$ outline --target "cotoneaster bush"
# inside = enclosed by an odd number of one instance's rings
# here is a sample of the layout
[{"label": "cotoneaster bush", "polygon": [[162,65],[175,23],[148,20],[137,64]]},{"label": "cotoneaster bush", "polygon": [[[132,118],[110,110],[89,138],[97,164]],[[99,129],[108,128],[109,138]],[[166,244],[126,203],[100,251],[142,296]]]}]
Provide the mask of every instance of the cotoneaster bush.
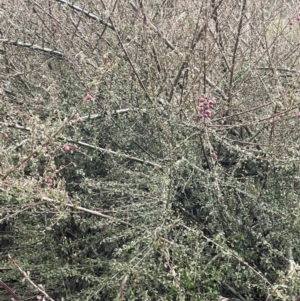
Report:
[{"label": "cotoneaster bush", "polygon": [[298,94],[298,7],[293,1],[210,1],[186,2],[185,1],[103,2],[84,1],[76,6],[66,1],[9,2],[1,6],[1,100],[2,131],[0,183],[1,266],[9,267],[4,280],[19,293],[22,299],[36,298],[30,284],[22,282],[23,275],[7,259],[8,252],[36,284],[43,284],[47,293],[56,300],[216,300],[220,295],[244,298],[248,300],[266,300],[270,293],[275,300],[289,299],[298,294],[299,286],[298,271],[286,268],[291,252],[295,261],[299,262],[298,170],[299,107]]}]

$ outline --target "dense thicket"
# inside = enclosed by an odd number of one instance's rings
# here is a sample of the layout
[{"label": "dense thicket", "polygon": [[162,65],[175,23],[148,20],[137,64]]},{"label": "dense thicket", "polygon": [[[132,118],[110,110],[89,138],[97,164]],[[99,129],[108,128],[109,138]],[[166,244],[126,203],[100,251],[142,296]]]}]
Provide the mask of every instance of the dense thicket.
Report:
[{"label": "dense thicket", "polygon": [[[299,211],[299,48],[300,18],[297,1],[232,0],[188,1],[179,0],[91,1],[68,2],[63,0],[12,0],[0,2],[0,127],[1,131],[0,154],[0,244],[1,278],[24,300],[35,300],[46,292],[53,300],[217,300],[220,295],[247,300],[289,300],[299,293],[298,273],[300,216]],[[8,292],[3,290],[1,299],[9,298]]]}]

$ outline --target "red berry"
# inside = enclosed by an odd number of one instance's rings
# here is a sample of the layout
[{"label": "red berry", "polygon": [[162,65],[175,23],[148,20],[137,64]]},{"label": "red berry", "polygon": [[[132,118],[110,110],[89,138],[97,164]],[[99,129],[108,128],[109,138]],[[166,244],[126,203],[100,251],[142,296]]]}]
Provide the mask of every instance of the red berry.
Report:
[{"label": "red berry", "polygon": [[48,179],[47,180],[47,184],[52,185],[53,184],[53,180],[50,178]]},{"label": "red berry", "polygon": [[70,147],[67,145],[65,145],[63,149],[65,152],[69,152],[70,151]]},{"label": "red berry", "polygon": [[205,115],[207,115],[207,117],[211,117],[211,111],[209,110],[205,110]]},{"label": "red berry", "polygon": [[298,118],[300,118],[300,112],[298,112],[297,115]]},{"label": "red berry", "polygon": [[212,99],[213,100],[209,100],[210,107],[211,106],[215,106],[216,104],[216,100]]},{"label": "red berry", "polygon": [[79,122],[77,123],[83,123],[83,120],[80,116],[77,121]]},{"label": "red berry", "polygon": [[86,98],[88,100],[92,100],[93,98],[91,94],[87,93]]},{"label": "red berry", "polygon": [[204,103],[205,102],[205,98],[201,97],[199,99],[199,103]]},{"label": "red berry", "polygon": [[4,133],[3,136],[4,139],[8,139],[8,137],[9,137],[7,133]]}]

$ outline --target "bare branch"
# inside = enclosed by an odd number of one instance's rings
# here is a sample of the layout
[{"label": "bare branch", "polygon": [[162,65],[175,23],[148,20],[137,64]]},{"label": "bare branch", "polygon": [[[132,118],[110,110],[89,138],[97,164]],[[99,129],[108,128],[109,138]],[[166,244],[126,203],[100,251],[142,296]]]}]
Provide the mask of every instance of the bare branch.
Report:
[{"label": "bare branch", "polygon": [[0,125],[2,125],[6,127],[16,128],[17,129],[30,132],[31,130],[32,129],[16,124],[11,124],[4,122],[0,122]]},{"label": "bare branch", "polygon": [[[37,285],[32,281],[27,273],[21,269],[21,267],[17,264],[16,260],[9,255],[8,256],[11,261],[18,269],[29,283],[37,290],[42,294],[43,294],[46,299],[50,301],[54,301],[41,287],[41,285]],[[19,300],[21,299],[16,299]]]},{"label": "bare branch", "polygon": [[12,296],[15,301],[21,301],[20,299],[10,287],[5,283],[4,283],[2,279],[0,279],[0,285]]},{"label": "bare branch", "polygon": [[[92,210],[79,206],[68,203],[64,204],[68,207],[73,208],[77,210],[91,214],[97,216],[107,219],[112,220],[119,223],[132,227],[134,227],[134,225],[132,224],[117,218],[104,214],[98,211]],[[43,197],[42,199],[49,202],[53,202],[57,203],[58,202],[54,200],[47,197]]]},{"label": "bare branch", "polygon": [[0,42],[10,45],[23,47],[28,48],[35,50],[36,50],[50,54],[53,54],[57,56],[62,57],[64,56],[62,52],[50,48],[42,47],[40,46],[35,44],[22,42],[18,41],[14,41],[7,39],[0,39]]},{"label": "bare branch", "polygon": [[227,100],[228,102],[228,104],[230,104],[232,96],[232,92],[231,89],[232,89],[234,73],[235,69],[235,65],[237,56],[237,51],[241,33],[243,22],[245,12],[246,8],[246,4],[247,0],[243,0],[242,6],[241,9],[241,13],[239,22],[237,35],[234,47],[232,58],[232,63],[230,73],[229,92],[229,96]]},{"label": "bare branch", "polygon": [[248,301],[244,298],[235,290],[229,285],[227,283],[223,283],[224,286],[236,296],[241,300],[244,301]]},{"label": "bare branch", "polygon": [[115,31],[115,27],[111,24],[107,22],[98,16],[92,13],[91,13],[86,10],[79,7],[67,1],[63,0],[55,0],[55,1],[66,5],[75,10],[79,12],[81,12],[87,16],[93,19],[98,21],[102,24],[110,28],[111,30]]},{"label": "bare branch", "polygon": [[160,169],[162,169],[162,166],[156,163],[145,160],[135,157],[121,153],[107,149],[99,147],[94,146],[81,141],[68,140],[69,142],[76,143],[79,145],[94,149],[98,150],[104,153],[115,155],[121,157],[147,165],[159,168]]}]

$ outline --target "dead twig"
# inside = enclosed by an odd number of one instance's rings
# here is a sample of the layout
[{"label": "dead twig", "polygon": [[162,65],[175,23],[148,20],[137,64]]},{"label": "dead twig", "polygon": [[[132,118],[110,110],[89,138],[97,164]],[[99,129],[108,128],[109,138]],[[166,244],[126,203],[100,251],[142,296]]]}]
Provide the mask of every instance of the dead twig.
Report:
[{"label": "dead twig", "polygon": [[21,300],[9,286],[5,283],[4,283],[2,279],[0,279],[0,285],[12,296],[15,301],[21,301]]},{"label": "dead twig", "polygon": [[7,39],[0,39],[0,42],[10,45],[23,47],[28,48],[35,50],[36,50],[50,54],[53,54],[61,58],[62,57],[65,55],[61,52],[50,48],[40,46],[35,44],[22,42],[18,41],[14,41]]},{"label": "dead twig", "polygon": [[69,140],[69,142],[74,142],[78,144],[79,145],[94,149],[98,150],[104,153],[110,154],[125,158],[129,160],[134,161],[150,166],[156,167],[160,169],[162,169],[162,166],[156,163],[138,158],[133,156],[127,155],[123,153],[118,152],[103,148],[91,145],[81,141],[77,141]]},{"label": "dead twig", "polygon": [[[50,301],[54,301],[41,287],[41,285],[37,285],[32,281],[27,273],[21,269],[21,267],[17,264],[16,260],[9,255],[8,256],[8,257],[10,260],[17,268],[29,283],[38,291],[42,294],[43,294],[46,299]],[[20,299],[16,299],[16,301],[20,301]]]}]

